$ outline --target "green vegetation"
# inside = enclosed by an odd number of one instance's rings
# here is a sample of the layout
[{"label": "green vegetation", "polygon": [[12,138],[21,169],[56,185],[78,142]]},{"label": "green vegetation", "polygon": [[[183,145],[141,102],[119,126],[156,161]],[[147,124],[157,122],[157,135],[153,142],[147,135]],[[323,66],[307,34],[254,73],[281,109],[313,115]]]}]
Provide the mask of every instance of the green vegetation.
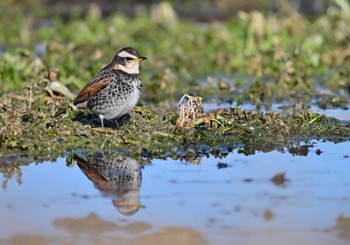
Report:
[{"label": "green vegetation", "polygon": [[[255,150],[267,151],[291,146],[310,139],[322,139],[336,141],[349,140],[350,132],[349,124],[314,113],[298,103],[293,112],[284,115],[242,110],[237,108],[222,109],[201,114],[185,127],[176,126],[178,113],[171,105],[179,100],[182,94],[188,93],[203,97],[204,102],[213,97],[231,102],[265,104],[283,101],[293,104],[297,101],[318,101],[321,108],[338,107],[346,109],[348,104],[347,95],[350,89],[350,48],[349,44],[350,28],[349,5],[344,1],[336,1],[338,5],[330,7],[326,14],[311,20],[291,10],[270,14],[239,12],[229,20],[204,23],[187,20],[154,18],[157,12],[140,11],[132,18],[116,13],[102,19],[98,8],[92,5],[83,19],[78,7],[65,19],[54,16],[49,17],[40,12],[31,17],[0,7],[0,29],[5,30],[0,37],[0,111],[0,155],[25,153],[29,155],[48,155],[52,157],[84,149],[101,149],[113,151],[125,151],[130,154],[148,157],[174,157],[201,154],[223,155],[228,149],[239,147],[246,154],[254,154]],[[117,130],[111,127],[99,128],[99,121],[88,112],[69,112],[68,116],[55,119],[50,117],[60,105],[66,104],[71,100],[69,92],[53,90],[48,75],[50,68],[59,68],[58,82],[74,92],[79,91],[98,71],[102,66],[110,62],[116,51],[124,46],[133,46],[149,59],[143,65],[144,94],[142,102],[157,104],[136,107],[131,114],[131,119],[127,121]],[[327,94],[323,93],[320,87],[327,89]]]},{"label": "green vegetation", "polygon": [[[170,97],[176,100],[185,92],[197,93],[202,95],[218,93],[220,88],[219,83],[223,77],[227,80],[227,88],[233,100],[258,102],[272,100],[296,99],[311,100],[317,92],[315,82],[336,91],[343,89],[348,90],[350,86],[349,75],[349,47],[350,23],[347,10],[343,3],[343,8],[330,8],[326,15],[309,20],[296,12],[290,11],[264,15],[260,12],[240,13],[225,22],[214,21],[207,23],[202,23],[185,20],[170,22],[166,19],[156,20],[146,11],[141,12],[133,19],[117,13],[102,19],[96,6],[91,7],[83,19],[77,17],[80,13],[78,7],[66,21],[54,15],[49,20],[37,13],[36,17],[29,17],[2,8],[0,15],[0,28],[7,31],[0,36],[0,43],[4,51],[0,59],[1,80],[0,85],[0,92],[19,91],[30,81],[37,83],[43,78],[50,67],[58,67],[60,71],[60,81],[74,91],[79,90],[105,64],[109,62],[117,50],[125,46],[133,46],[150,59],[144,65],[144,74],[146,98],[161,101]],[[252,75],[252,79],[237,79],[236,73]],[[214,75],[219,78],[208,83],[206,77]],[[244,89],[243,93],[236,92],[242,85]],[[172,23],[167,25],[161,23]]]}]

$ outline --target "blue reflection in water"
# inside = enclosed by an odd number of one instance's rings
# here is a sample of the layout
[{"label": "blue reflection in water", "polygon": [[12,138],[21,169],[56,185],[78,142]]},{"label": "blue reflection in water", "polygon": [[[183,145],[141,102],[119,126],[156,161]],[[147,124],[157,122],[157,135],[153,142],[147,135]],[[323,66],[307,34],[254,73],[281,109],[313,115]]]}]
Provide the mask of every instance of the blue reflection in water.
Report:
[{"label": "blue reflection in water", "polygon": [[95,153],[91,156],[86,158],[76,155],[72,156],[73,161],[76,161],[78,166],[82,171],[94,184],[95,188],[99,190],[104,196],[111,196],[113,200],[113,204],[121,214],[129,216],[135,214],[140,208],[139,192],[141,185],[142,176],[141,169],[141,164],[135,159],[129,157],[117,156],[106,156],[101,153]]},{"label": "blue reflection in water", "polygon": [[[165,160],[154,160],[149,164],[144,165],[136,159],[117,156],[109,157],[93,153],[87,156],[74,156],[67,161],[71,167],[66,167],[66,159],[60,157],[56,163],[45,162],[37,165],[22,166],[22,183],[19,187],[15,179],[10,179],[6,189],[0,191],[0,237],[6,237],[20,233],[60,235],[65,233],[56,229],[51,223],[56,219],[62,217],[83,217],[93,212],[104,219],[115,222],[143,221],[155,226],[166,226],[173,225],[191,227],[202,232],[213,239],[224,234],[228,237],[234,231],[253,233],[270,229],[310,232],[327,229],[334,226],[338,215],[350,216],[350,142],[336,144],[325,142],[313,142],[307,149],[307,156],[293,155],[286,150],[284,154],[276,151],[265,153],[258,152],[250,157],[239,153],[237,148],[224,159],[209,158],[195,159],[195,163],[169,159]],[[287,180],[283,186],[277,186],[270,179],[280,172],[285,172]],[[218,162],[224,163],[225,168],[218,168]],[[267,210],[270,215],[265,217]],[[317,149],[322,153],[316,154]]]}]

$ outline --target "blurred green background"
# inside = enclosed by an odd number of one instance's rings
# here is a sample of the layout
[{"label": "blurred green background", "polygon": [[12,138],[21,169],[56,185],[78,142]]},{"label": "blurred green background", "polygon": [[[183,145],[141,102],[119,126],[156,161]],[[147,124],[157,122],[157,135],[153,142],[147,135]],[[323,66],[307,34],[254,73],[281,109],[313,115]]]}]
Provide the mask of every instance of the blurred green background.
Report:
[{"label": "blurred green background", "polygon": [[212,96],[222,93],[232,100],[257,102],[296,99],[308,100],[315,98],[318,84],[346,97],[350,88],[348,59],[350,52],[350,9],[348,1],[342,0],[289,1],[285,0],[265,1],[260,0],[252,1],[225,0],[209,1],[101,1],[3,0],[0,4],[0,91],[2,96],[7,93],[20,90],[29,84],[48,84],[47,75],[50,68],[59,68],[59,81],[75,93],[80,89],[105,65],[110,62],[116,51],[125,46],[133,46],[143,55],[149,57],[143,67],[144,89],[144,99],[155,102],[170,98],[176,100],[184,93],[188,93]]}]

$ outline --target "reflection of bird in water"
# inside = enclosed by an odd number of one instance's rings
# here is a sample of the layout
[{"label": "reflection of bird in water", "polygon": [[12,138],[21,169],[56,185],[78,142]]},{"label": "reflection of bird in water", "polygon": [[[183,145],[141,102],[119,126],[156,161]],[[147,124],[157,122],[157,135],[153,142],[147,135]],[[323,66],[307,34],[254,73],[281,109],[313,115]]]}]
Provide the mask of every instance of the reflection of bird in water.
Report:
[{"label": "reflection of bird in water", "polygon": [[94,184],[99,191],[105,195],[114,195],[113,203],[117,210],[124,215],[134,215],[140,208],[139,192],[141,185],[142,175],[140,163],[134,159],[127,157],[118,156],[110,160],[105,158],[105,156],[101,154],[94,154],[92,159],[85,159],[79,156],[75,155],[72,157],[76,160],[79,167],[83,172]]}]

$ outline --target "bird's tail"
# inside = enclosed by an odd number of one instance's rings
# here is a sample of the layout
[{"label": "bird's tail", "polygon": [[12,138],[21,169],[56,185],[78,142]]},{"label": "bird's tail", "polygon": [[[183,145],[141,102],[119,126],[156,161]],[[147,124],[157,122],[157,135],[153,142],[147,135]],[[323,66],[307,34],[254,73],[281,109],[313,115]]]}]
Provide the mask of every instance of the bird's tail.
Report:
[{"label": "bird's tail", "polygon": [[66,108],[63,108],[59,110],[52,116],[53,118],[57,117],[66,112]]}]

